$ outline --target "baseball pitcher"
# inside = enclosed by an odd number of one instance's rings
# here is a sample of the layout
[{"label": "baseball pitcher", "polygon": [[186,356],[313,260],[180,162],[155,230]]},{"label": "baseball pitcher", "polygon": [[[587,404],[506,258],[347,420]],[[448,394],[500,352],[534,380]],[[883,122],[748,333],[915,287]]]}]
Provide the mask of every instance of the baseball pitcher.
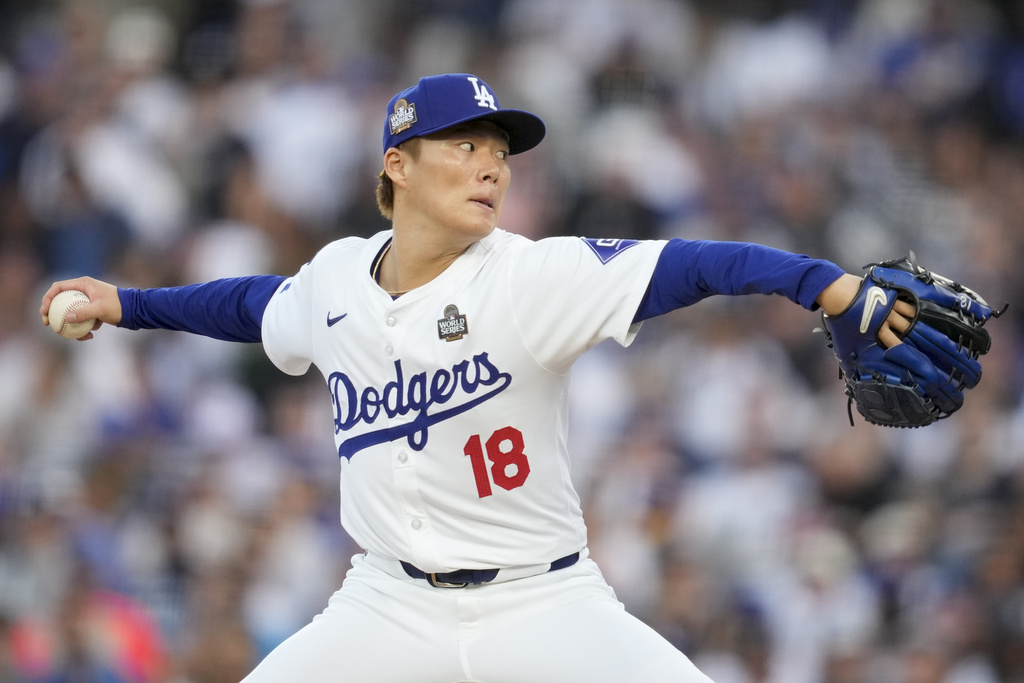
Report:
[{"label": "baseball pitcher", "polygon": [[66,289],[82,289],[91,301],[68,316],[135,329],[163,328],[262,345],[273,364],[294,376],[316,367],[327,385],[340,477],[342,525],[363,550],[321,614],[260,662],[245,682],[479,683],[708,683],[686,656],[625,610],[588,554],[586,530],[567,452],[567,385],[574,360],[603,339],[629,346],[644,321],[713,295],[779,294],[810,310],[821,310],[851,398],[868,421],[895,426],[920,426],[952,414],[981,375],[978,357],[990,347],[983,324],[993,313],[977,294],[908,260],[878,264],[862,279],[829,262],[743,242],[554,238],[535,241],[497,228],[511,177],[510,157],[540,144],[546,130],[539,117],[501,106],[487,83],[470,74],[427,76],[391,99],[383,116],[382,166],[376,200],[393,227],[371,238],[342,238],[326,246],[292,277],[252,276],[172,288],[135,291],[86,278],[57,282],[45,294],[40,312],[45,323],[52,297]]}]

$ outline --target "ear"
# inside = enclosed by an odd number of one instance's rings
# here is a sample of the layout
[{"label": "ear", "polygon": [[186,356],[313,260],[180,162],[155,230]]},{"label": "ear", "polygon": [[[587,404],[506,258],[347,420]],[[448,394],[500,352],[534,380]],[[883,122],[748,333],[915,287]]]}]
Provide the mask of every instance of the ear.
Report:
[{"label": "ear", "polygon": [[404,152],[396,147],[391,147],[385,152],[383,160],[383,170],[391,180],[393,185],[405,188],[406,184],[407,166],[410,157]]}]

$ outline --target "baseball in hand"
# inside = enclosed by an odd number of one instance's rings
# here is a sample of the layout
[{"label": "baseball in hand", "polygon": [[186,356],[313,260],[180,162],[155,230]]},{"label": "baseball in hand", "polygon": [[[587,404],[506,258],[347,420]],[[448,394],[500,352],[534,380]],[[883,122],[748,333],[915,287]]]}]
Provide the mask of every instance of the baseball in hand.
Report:
[{"label": "baseball in hand", "polygon": [[90,302],[90,298],[83,292],[78,290],[66,290],[59,293],[52,299],[48,313],[49,326],[60,336],[71,339],[78,339],[88,334],[96,323],[96,319],[90,319],[85,321],[73,322],[66,321],[66,316],[72,311]]}]

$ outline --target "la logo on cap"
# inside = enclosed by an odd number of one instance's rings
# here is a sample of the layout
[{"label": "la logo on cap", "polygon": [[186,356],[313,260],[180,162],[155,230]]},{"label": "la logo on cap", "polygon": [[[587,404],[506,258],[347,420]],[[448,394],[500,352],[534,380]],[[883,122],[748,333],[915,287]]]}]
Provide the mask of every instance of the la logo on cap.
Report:
[{"label": "la logo on cap", "polygon": [[481,84],[478,78],[471,76],[466,79],[472,83],[475,93],[474,98],[480,107],[488,108],[496,111],[497,108],[494,96],[488,90],[486,84]]},{"label": "la logo on cap", "polygon": [[394,109],[394,113],[389,116],[389,124],[391,135],[394,135],[411,127],[417,120],[415,107],[415,103],[408,103],[403,97],[395,102]]}]

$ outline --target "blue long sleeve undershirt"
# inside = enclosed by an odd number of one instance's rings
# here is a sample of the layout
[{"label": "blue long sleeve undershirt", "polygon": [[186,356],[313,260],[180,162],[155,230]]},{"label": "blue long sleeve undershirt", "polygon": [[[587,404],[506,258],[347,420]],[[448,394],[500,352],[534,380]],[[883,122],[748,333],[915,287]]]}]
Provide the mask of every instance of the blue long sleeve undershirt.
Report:
[{"label": "blue long sleeve undershirt", "polygon": [[671,239],[661,252],[647,292],[634,318],[635,323],[696,303],[705,298],[716,295],[779,294],[811,311],[817,308],[815,301],[822,291],[846,272],[831,262],[751,243],[720,241]]},{"label": "blue long sleeve undershirt", "polygon": [[[687,306],[713,295],[780,294],[810,310],[816,308],[815,300],[822,290],[843,274],[843,270],[830,262],[749,243],[673,239],[668,242],[659,256],[647,293],[634,318],[638,322]],[[165,329],[189,332],[227,341],[260,343],[263,313],[271,297],[286,278],[275,275],[258,275],[218,280],[181,287],[145,289],[118,289],[123,318],[117,326],[132,329]]]},{"label": "blue long sleeve undershirt", "polygon": [[163,329],[189,332],[225,341],[244,342],[260,342],[263,315],[270,298],[286,278],[275,275],[260,275],[216,280],[206,283],[177,287],[145,289],[118,289],[122,310],[122,318],[117,326],[131,329]]}]

